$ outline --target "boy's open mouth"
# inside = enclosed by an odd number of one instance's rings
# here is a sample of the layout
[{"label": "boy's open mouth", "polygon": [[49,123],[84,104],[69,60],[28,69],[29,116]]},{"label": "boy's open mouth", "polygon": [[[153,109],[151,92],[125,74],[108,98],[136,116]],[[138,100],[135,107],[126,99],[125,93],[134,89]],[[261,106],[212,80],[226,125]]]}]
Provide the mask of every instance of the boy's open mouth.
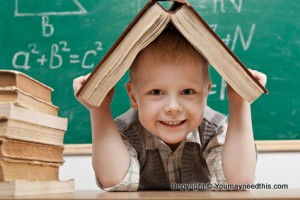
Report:
[{"label": "boy's open mouth", "polygon": [[159,121],[164,125],[166,125],[172,127],[179,126],[183,124],[183,122],[184,124],[186,120],[180,120],[176,121]]}]

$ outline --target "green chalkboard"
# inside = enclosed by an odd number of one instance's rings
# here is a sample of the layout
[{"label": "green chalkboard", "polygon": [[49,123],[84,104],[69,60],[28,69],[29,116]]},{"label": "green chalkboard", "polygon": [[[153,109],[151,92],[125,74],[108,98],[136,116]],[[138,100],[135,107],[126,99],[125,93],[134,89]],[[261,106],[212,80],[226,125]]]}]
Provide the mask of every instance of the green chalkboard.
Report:
[{"label": "green chalkboard", "polygon": [[[68,130],[65,136],[65,144],[74,144],[91,143],[91,131],[88,111],[76,101],[73,94],[72,81],[75,77],[89,73],[96,65],[146,2],[145,0],[16,0],[0,0],[0,68],[17,70],[21,71],[54,88],[53,103],[60,107],[59,116],[69,118]],[[267,87],[270,93],[261,97],[252,105],[255,140],[291,140],[300,139],[300,94],[297,89],[300,83],[300,1],[295,0],[188,0],[247,67],[265,72],[268,76],[268,82]],[[208,102],[211,107],[224,113],[228,114],[224,83],[218,74],[212,68],[211,72],[213,87]],[[113,115],[117,116],[129,108],[125,86],[128,77],[127,73],[116,87],[116,92],[113,104]]]}]

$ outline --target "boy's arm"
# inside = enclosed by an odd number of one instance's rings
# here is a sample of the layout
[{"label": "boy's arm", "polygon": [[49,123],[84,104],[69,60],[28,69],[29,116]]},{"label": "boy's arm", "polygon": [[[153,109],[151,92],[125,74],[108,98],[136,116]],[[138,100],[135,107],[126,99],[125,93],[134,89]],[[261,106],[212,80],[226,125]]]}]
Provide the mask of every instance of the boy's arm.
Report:
[{"label": "boy's arm", "polygon": [[[222,154],[223,169],[225,178],[227,183],[245,184],[249,183],[253,183],[255,174],[256,162],[256,154],[253,133],[251,115],[251,110],[250,103],[241,98],[229,85],[228,87],[229,111],[230,116],[226,138]],[[266,81],[266,76],[258,71],[250,70],[256,79],[265,87]]]},{"label": "boy's arm", "polygon": [[[114,122],[110,108],[110,106],[113,96],[113,89],[106,97],[100,107],[89,107],[83,103],[83,105],[88,108],[90,112],[92,131],[92,161],[94,170],[97,178],[103,187],[107,188],[113,186],[117,184],[123,179],[126,174],[130,164],[130,160],[128,151],[126,147]],[[75,95],[83,83],[89,75],[85,76],[79,77],[72,81]]]},{"label": "boy's arm", "polygon": [[109,187],[113,186],[117,184],[123,179],[126,174],[130,164],[130,160],[128,151],[125,145],[115,124],[110,109],[95,108],[90,111],[91,120],[92,128],[92,161],[94,170],[97,178],[103,187]]}]

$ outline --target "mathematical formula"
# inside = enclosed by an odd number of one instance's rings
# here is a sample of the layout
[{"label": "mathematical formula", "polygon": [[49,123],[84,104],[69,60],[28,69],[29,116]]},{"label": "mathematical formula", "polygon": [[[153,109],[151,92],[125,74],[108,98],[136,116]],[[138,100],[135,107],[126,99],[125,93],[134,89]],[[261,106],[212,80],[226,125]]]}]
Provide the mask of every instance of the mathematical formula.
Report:
[{"label": "mathematical formula", "polygon": [[32,43],[28,44],[27,49],[23,51],[19,51],[14,54],[12,61],[12,66],[17,69],[23,69],[27,70],[32,67],[30,63],[34,62],[34,66],[38,65],[42,67],[47,65],[51,69],[57,69],[62,67],[64,63],[80,65],[84,69],[89,69],[94,67],[96,65],[92,62],[89,62],[90,59],[97,56],[99,51],[103,51],[102,42],[98,41],[94,42],[94,48],[86,51],[80,54],[76,54],[72,53],[71,49],[69,46],[67,41],[60,41],[60,42],[52,44],[49,48],[50,51],[46,51],[49,53],[42,53],[39,49],[38,45],[36,43]]}]

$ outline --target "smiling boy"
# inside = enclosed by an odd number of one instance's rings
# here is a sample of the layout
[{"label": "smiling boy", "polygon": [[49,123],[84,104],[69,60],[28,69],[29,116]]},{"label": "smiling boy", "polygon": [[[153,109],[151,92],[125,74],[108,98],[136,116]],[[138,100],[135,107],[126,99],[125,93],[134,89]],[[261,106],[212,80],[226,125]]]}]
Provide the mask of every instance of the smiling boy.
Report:
[{"label": "smiling boy", "polygon": [[[131,191],[151,189],[170,189],[170,183],[234,183],[239,184],[252,183],[254,178],[256,162],[256,154],[252,128],[250,103],[241,98],[235,91],[228,86],[228,94],[230,119],[228,124],[225,116],[213,110],[207,106],[207,98],[211,85],[208,69],[208,63],[175,28],[165,29],[159,37],[138,54],[130,69],[130,80],[126,85],[132,108],[114,121],[112,115],[110,106],[113,96],[113,89],[99,107],[87,107],[91,112],[92,132],[92,156],[94,171],[100,187],[107,191]],[[88,76],[83,76],[74,80],[74,92],[76,93]],[[264,86],[266,83],[266,76],[258,71],[250,71]]]}]

